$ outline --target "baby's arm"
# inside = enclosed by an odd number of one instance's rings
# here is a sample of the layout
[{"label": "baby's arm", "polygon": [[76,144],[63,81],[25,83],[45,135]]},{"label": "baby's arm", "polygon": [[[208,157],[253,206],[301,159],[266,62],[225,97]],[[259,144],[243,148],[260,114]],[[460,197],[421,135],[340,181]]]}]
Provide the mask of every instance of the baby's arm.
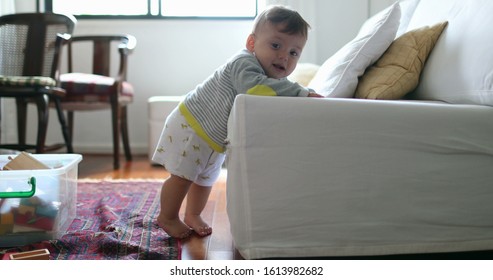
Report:
[{"label": "baby's arm", "polygon": [[309,93],[309,89],[306,88],[285,78],[281,79],[269,78],[265,73],[256,59],[256,58],[250,55],[251,56],[243,56],[242,58],[238,59],[231,64],[231,77],[234,87],[238,93],[243,93],[256,95],[273,96],[294,96],[307,97]]},{"label": "baby's arm", "polygon": [[310,97],[323,98],[324,96],[314,92],[309,92],[308,97]]}]

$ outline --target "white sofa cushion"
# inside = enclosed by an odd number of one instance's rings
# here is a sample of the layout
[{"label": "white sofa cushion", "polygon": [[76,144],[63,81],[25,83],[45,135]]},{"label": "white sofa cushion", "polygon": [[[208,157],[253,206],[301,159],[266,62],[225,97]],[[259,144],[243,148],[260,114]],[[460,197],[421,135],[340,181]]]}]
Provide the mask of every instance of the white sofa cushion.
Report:
[{"label": "white sofa cushion", "polygon": [[399,3],[396,3],[377,14],[366,21],[361,28],[357,36],[326,61],[324,63],[309,84],[308,87],[323,95],[333,97],[353,97],[358,81],[358,77],[362,75],[367,67],[375,62],[385,51],[394,39],[398,28],[401,13]]},{"label": "white sofa cushion", "polygon": [[411,98],[415,99],[438,100],[451,103],[493,105],[493,33],[492,29],[493,23],[493,17],[490,13],[493,9],[493,0],[476,0],[472,1],[456,0],[421,0],[417,7],[409,25],[408,30],[442,21],[449,21],[448,26],[435,46],[422,73],[420,83]]}]

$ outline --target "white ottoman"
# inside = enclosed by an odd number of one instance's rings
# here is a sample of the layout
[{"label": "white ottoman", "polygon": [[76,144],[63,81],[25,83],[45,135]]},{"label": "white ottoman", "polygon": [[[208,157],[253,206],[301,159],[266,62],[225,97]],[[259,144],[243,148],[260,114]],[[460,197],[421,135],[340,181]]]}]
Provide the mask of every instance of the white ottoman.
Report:
[{"label": "white ottoman", "polygon": [[167,117],[183,98],[185,96],[153,96],[148,99],[148,149],[148,157],[152,164],[153,163],[151,159],[160,136],[166,119]]}]

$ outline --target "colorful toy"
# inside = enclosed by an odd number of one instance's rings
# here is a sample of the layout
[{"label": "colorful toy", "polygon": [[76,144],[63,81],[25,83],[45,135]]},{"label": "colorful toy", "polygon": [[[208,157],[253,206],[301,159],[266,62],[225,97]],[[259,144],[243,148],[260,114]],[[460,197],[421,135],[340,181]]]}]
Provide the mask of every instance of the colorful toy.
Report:
[{"label": "colorful toy", "polygon": [[24,170],[45,169],[49,169],[49,167],[44,164],[33,157],[28,153],[24,152],[22,152],[14,158],[9,157],[10,161],[3,167],[3,170]]},{"label": "colorful toy", "polygon": [[50,252],[46,249],[40,249],[38,250],[28,251],[16,253],[11,253],[9,257],[11,261],[12,260],[49,260]]}]

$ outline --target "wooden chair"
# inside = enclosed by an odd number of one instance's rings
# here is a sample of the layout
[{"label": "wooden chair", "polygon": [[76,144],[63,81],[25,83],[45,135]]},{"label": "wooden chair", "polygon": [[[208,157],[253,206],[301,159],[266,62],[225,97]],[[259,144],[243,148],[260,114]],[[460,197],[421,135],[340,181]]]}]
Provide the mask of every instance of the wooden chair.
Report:
[{"label": "wooden chair", "polygon": [[[127,161],[132,161],[128,134],[127,111],[127,105],[133,101],[134,90],[132,85],[126,80],[127,76],[128,57],[136,46],[136,38],[131,35],[99,35],[95,36],[73,36],[68,44],[68,73],[60,74],[61,85],[66,91],[66,96],[61,99],[62,108],[68,112],[68,126],[72,138],[74,126],[74,112],[107,109],[111,110],[112,133],[113,141],[114,169],[118,169],[120,165],[120,134],[123,142],[125,156]],[[92,70],[83,70],[75,65],[75,55],[78,61],[92,61]],[[85,54],[90,55],[91,51],[86,48],[92,46],[92,58],[80,60]],[[112,65],[118,68],[112,68],[111,58],[119,57],[117,62]]]},{"label": "wooden chair", "polygon": [[[60,87],[59,72],[59,64],[61,51],[64,41],[68,40],[73,32],[76,22],[74,16],[48,13],[22,13],[0,16],[0,98],[16,98],[17,116],[18,143],[0,145],[1,148],[20,150],[27,150],[34,149],[37,154],[67,146],[67,152],[72,153],[72,146],[64,116],[60,104],[60,99],[65,95],[65,91]],[[51,146],[45,146],[48,125],[49,107],[50,102],[54,102],[59,121],[61,125],[64,143]],[[38,123],[36,144],[26,144],[27,105],[30,101],[37,105]]]}]

